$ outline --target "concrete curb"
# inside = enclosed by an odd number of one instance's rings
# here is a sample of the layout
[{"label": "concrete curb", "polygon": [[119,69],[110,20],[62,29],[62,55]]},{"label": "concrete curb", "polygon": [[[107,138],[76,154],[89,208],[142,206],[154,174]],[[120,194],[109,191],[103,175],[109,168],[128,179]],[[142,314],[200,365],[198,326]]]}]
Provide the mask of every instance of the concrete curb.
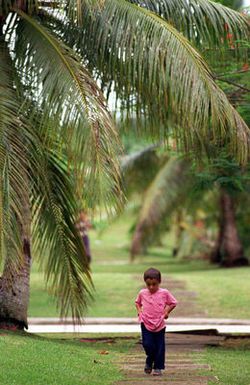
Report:
[{"label": "concrete curb", "polygon": [[[140,333],[140,324],[135,325],[133,324],[128,325],[118,324],[120,325],[115,324],[83,325],[61,324],[41,325],[37,324],[35,325],[30,324],[27,332],[34,333],[93,333],[102,334],[119,333],[117,334],[123,333],[127,334]],[[242,335],[250,337],[250,325],[215,325],[211,324],[203,325],[197,325],[189,324],[183,325],[167,325],[166,331],[168,333],[189,332],[190,334],[195,333],[206,334],[209,329],[209,331],[213,330],[215,331],[220,335]]]},{"label": "concrete curb", "polygon": [[[238,326],[243,325],[250,326],[250,319],[236,319],[214,318],[198,318],[176,317],[172,317],[167,320],[167,325],[236,325]],[[128,318],[102,317],[98,318],[90,317],[86,317],[83,321],[83,325],[137,325],[138,323],[137,318]],[[73,321],[71,317],[66,318],[62,319],[55,317],[54,318],[48,317],[28,317],[28,325],[72,325]]]}]

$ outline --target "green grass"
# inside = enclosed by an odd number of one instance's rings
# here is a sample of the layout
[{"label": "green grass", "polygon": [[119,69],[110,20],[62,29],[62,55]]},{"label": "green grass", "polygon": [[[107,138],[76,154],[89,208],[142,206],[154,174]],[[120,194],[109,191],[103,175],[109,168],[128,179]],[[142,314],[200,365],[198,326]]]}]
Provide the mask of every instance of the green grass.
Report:
[{"label": "green grass", "polygon": [[[209,265],[206,261],[198,260],[184,261],[171,258],[171,237],[165,238],[163,247],[152,248],[147,256],[137,258],[134,263],[129,263],[129,252],[130,240],[128,234],[128,230],[131,223],[131,217],[124,216],[109,227],[107,231],[100,236],[97,232],[91,231],[91,245],[93,256],[92,273],[95,286],[94,301],[88,310],[86,316],[97,317],[105,316],[124,317],[135,316],[134,300],[138,291],[143,285],[142,274],[148,267],[153,266],[160,269],[165,276],[169,276],[186,281],[188,289],[197,292],[199,302],[210,317],[241,318],[250,318],[250,311],[248,294],[250,290],[250,268],[224,269]],[[34,263],[31,279],[31,292],[29,316],[55,316],[59,314],[52,299],[45,290],[43,275]]]},{"label": "green grass", "polygon": [[202,308],[206,309],[208,316],[222,318],[235,318],[233,319],[241,318],[250,319],[249,295],[250,291],[250,268],[239,268],[235,269],[221,269],[177,274],[176,278],[188,281],[188,288],[198,293],[199,302]]},{"label": "green grass", "polygon": [[[118,339],[112,344],[101,342],[80,342],[79,337],[75,340],[68,336],[63,339],[59,336],[46,337],[40,336],[33,336],[25,334],[20,334],[2,331],[0,335],[0,349],[2,353],[0,356],[0,384],[5,385],[58,385],[62,384],[73,385],[109,385],[122,378],[116,361],[121,361],[134,342],[131,340]],[[109,354],[102,354],[105,350]]]},{"label": "green grass", "polygon": [[[216,376],[219,381],[209,381],[210,385],[250,385],[250,351],[249,347],[247,348],[215,348],[211,347],[206,350],[206,354],[204,355],[205,361],[211,365],[212,369],[212,374]],[[211,375],[211,372],[207,373]]]}]

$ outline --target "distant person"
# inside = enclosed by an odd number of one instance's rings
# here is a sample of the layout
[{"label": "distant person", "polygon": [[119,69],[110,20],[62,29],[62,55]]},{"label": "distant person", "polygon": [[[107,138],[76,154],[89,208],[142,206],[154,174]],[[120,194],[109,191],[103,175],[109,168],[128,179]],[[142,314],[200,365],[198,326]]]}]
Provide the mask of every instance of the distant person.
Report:
[{"label": "distant person", "polygon": [[135,302],[139,318],[139,322],[141,323],[142,342],[146,355],[146,361],[144,371],[146,374],[150,374],[154,368],[153,375],[156,376],[162,376],[162,371],[165,367],[165,319],[167,319],[170,313],[177,306],[177,301],[174,297],[168,290],[160,288],[161,278],[161,274],[159,270],[151,268],[144,272],[144,280],[146,284],[146,288],[142,289],[139,293]]},{"label": "distant person", "polygon": [[88,234],[88,230],[92,227],[87,215],[85,211],[81,210],[79,214],[79,218],[76,224],[77,229],[78,229],[83,241],[84,247],[88,261],[88,263],[91,263],[92,258],[90,248],[90,242]]}]

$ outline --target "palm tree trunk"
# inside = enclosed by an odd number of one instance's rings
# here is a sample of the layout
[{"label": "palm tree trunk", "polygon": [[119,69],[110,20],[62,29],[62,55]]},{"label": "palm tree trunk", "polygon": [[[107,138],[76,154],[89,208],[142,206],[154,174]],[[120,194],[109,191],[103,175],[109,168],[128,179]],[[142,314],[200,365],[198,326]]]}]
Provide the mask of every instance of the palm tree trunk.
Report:
[{"label": "palm tree trunk", "polygon": [[222,231],[221,238],[220,251],[223,257],[222,261],[222,265],[230,267],[244,265],[248,265],[248,259],[244,258],[243,251],[243,247],[239,237],[235,216],[235,211],[233,199],[224,189],[221,192],[220,202],[222,219],[223,224],[221,230]]},{"label": "palm tree trunk", "polygon": [[28,327],[27,316],[28,312],[30,285],[31,250],[30,235],[30,227],[31,219],[28,192],[22,194],[21,200],[23,201],[23,211],[21,220],[17,220],[19,226],[22,243],[22,251],[21,260],[17,262],[13,256],[6,256],[3,273],[0,279],[0,328],[8,329],[21,330]]},{"label": "palm tree trunk", "polygon": [[174,232],[175,244],[173,249],[172,252],[173,257],[179,256],[178,255],[180,247],[181,239],[183,231],[182,223],[183,217],[183,213],[181,209],[178,209],[174,219]]},{"label": "palm tree trunk", "polygon": [[222,219],[222,215],[221,213],[218,223],[218,231],[217,238],[215,242],[215,244],[211,252],[210,251],[209,259],[210,263],[215,264],[220,264],[222,261],[221,246],[223,241],[224,227],[224,223]]},{"label": "palm tree trunk", "polygon": [[135,235],[134,233],[132,244],[130,251],[130,262],[133,262],[135,258],[136,255],[145,254],[146,252],[146,247],[144,243],[143,242],[144,236],[143,229],[143,225],[145,224],[139,224],[141,225],[137,225]]},{"label": "palm tree trunk", "polygon": [[24,328],[28,328],[27,316],[29,300],[29,292],[30,270],[31,261],[30,244],[29,239],[23,239],[23,260],[21,265],[15,270],[12,262],[8,259],[6,261],[2,277],[0,279],[0,328],[9,329],[16,329],[23,330]]}]

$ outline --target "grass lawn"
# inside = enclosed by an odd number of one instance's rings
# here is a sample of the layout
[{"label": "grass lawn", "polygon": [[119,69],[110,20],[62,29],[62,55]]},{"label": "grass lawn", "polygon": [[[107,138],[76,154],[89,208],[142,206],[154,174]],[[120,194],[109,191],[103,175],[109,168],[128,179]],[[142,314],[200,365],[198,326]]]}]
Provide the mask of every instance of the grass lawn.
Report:
[{"label": "grass lawn", "polygon": [[116,339],[115,343],[103,342],[81,342],[79,335],[75,341],[71,335],[57,336],[34,336],[25,333],[21,334],[2,331],[0,334],[0,349],[2,353],[0,356],[0,384],[5,385],[78,385],[109,385],[122,378],[123,378],[115,361],[121,361],[128,351],[135,340]]},{"label": "grass lawn", "polygon": [[250,346],[247,348],[242,347],[240,348],[208,348],[204,357],[206,362],[210,364],[213,370],[213,374],[217,377],[219,381],[214,382],[209,380],[209,385],[250,385]]},{"label": "grass lawn", "polygon": [[176,277],[187,281],[189,288],[199,294],[199,304],[208,311],[208,316],[218,318],[241,318],[250,319],[250,308],[249,304],[250,300],[250,268],[238,268],[236,269],[222,269],[193,272],[177,274]]},{"label": "grass lawn", "polygon": [[[129,263],[129,241],[128,230],[131,223],[131,218],[124,216],[109,227],[107,231],[100,236],[97,232],[91,231],[91,245],[93,256],[92,270],[95,287],[95,300],[88,310],[87,316],[96,317],[106,316],[123,317],[135,316],[134,300],[138,291],[143,285],[142,274],[148,267],[153,266],[161,270],[164,275],[186,281],[188,289],[195,291],[199,294],[198,300],[205,309],[210,317],[241,318],[250,318],[249,296],[250,290],[250,268],[224,269],[211,266],[205,261],[183,261],[174,259],[171,255],[171,238],[165,238],[164,247],[152,248],[147,256],[137,258],[134,263]],[[45,290],[43,275],[34,263],[31,279],[31,294],[29,316],[55,316],[59,314],[51,298]]]}]

